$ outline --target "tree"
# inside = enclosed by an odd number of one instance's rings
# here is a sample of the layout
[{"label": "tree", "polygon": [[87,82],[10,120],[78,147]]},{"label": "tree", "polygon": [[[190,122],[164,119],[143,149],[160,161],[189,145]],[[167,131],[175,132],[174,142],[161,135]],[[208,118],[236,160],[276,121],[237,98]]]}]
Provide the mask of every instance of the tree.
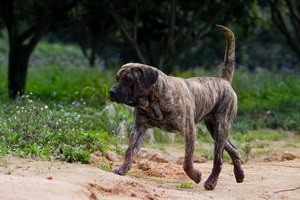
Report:
[{"label": "tree", "polygon": [[110,13],[122,31],[125,37],[132,45],[137,55],[140,62],[156,66],[162,69],[166,72],[171,72],[175,67],[184,52],[194,46],[209,33],[210,29],[217,23],[223,23],[227,24],[236,20],[245,12],[245,5],[251,1],[241,1],[231,0],[227,1],[207,0],[203,1],[155,0],[151,1],[133,0],[127,2],[116,0],[114,1],[106,1]]},{"label": "tree", "polygon": [[269,5],[271,9],[271,12],[272,20],[278,29],[284,36],[285,37],[288,44],[295,53],[300,60],[300,1],[298,0],[286,0],[282,1],[274,0],[268,0]]},{"label": "tree", "polygon": [[75,41],[79,46],[82,51],[83,55],[88,59],[90,67],[95,67],[95,63],[97,54],[103,52],[103,48],[102,45],[105,45],[110,38],[113,34],[114,28],[115,27],[113,19],[109,15],[104,4],[104,1],[82,1],[76,8],[76,14],[75,12],[71,19],[72,25],[71,27],[72,31],[72,35],[76,41]]},{"label": "tree", "polygon": [[18,96],[24,94],[27,74],[28,64],[30,56],[40,39],[49,31],[50,27],[56,23],[60,17],[62,17],[69,11],[76,6],[76,0],[66,0],[58,1],[52,0],[48,1],[28,0],[3,0],[1,8],[1,13],[9,38],[8,80],[9,97],[14,99]]}]

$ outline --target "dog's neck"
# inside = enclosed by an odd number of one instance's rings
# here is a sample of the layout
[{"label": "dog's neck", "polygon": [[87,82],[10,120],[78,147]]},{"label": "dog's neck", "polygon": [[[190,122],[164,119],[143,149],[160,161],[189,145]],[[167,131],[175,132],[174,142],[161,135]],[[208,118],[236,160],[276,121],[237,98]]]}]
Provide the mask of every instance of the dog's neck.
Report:
[{"label": "dog's neck", "polygon": [[166,76],[165,74],[161,72],[158,77],[157,81],[152,87],[149,92],[145,97],[140,97],[138,100],[138,102],[136,108],[139,109],[140,109],[148,113],[149,117],[151,117],[160,120],[163,118],[162,109],[161,111],[162,106],[163,106],[161,101],[160,100],[160,95],[162,92],[167,86],[167,82],[165,82],[166,78],[161,78],[161,76]]}]

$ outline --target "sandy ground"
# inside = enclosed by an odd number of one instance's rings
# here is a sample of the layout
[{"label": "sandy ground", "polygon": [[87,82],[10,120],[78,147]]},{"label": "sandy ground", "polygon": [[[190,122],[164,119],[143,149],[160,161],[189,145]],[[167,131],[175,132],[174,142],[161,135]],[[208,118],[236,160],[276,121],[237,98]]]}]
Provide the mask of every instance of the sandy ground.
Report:
[{"label": "sandy ground", "polygon": [[[117,199],[147,199],[151,200],[158,199],[194,199],[209,200],[213,199],[228,200],[273,199],[288,200],[300,200],[300,161],[299,157],[295,159],[286,161],[279,161],[274,158],[272,162],[260,161],[252,161],[243,165],[246,177],[244,183],[239,184],[235,182],[232,170],[233,168],[230,163],[225,163],[216,189],[212,191],[206,191],[203,186],[203,183],[208,176],[212,166],[212,162],[195,163],[196,168],[202,171],[202,181],[198,184],[193,183],[191,188],[181,188],[177,186],[183,183],[191,182],[186,176],[182,170],[182,166],[176,163],[172,156],[166,157],[166,160],[151,161],[150,156],[146,156],[138,158],[132,170],[125,176],[119,176],[112,173],[101,170],[98,166],[106,162],[102,158],[96,159],[92,165],[72,164],[55,161],[50,161],[18,158],[14,157],[5,157],[0,160],[0,200],[36,200],[40,199],[47,200],[53,199],[68,200],[83,200],[87,199],[94,200]],[[113,165],[117,165],[121,162],[114,162]]]}]

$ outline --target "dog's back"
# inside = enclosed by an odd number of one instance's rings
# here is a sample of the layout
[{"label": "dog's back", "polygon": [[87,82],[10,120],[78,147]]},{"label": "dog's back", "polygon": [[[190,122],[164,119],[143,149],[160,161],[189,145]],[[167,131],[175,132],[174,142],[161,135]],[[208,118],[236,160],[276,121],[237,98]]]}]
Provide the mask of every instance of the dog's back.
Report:
[{"label": "dog's back", "polygon": [[191,99],[192,97],[195,104],[195,123],[201,120],[208,115],[214,113],[222,104],[222,107],[232,106],[236,106],[237,100],[236,95],[229,82],[221,78],[205,77],[196,77],[194,78],[186,79],[186,83],[189,85],[189,89],[191,93]]}]

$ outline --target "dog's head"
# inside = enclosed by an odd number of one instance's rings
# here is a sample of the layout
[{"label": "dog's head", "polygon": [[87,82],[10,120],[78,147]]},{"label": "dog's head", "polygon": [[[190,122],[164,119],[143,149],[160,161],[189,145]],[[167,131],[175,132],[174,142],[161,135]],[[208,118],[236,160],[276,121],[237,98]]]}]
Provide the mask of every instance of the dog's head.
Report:
[{"label": "dog's head", "polygon": [[134,107],[138,105],[138,100],[141,98],[147,97],[150,93],[153,86],[157,80],[159,75],[158,70],[152,67],[137,63],[130,63],[123,65],[119,71],[116,76],[117,82],[114,87],[112,87],[109,91],[110,96],[110,100],[119,103],[123,103]]}]

